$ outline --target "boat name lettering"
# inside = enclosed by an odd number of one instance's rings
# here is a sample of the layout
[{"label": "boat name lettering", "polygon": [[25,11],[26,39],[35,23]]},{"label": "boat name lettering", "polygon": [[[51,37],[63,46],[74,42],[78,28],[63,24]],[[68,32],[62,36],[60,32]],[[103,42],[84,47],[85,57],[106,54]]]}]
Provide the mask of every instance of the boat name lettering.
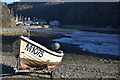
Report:
[{"label": "boat name lettering", "polygon": [[27,51],[36,55],[40,57],[42,57],[44,52],[43,50],[33,45],[28,43],[25,48],[26,51],[27,49]]}]

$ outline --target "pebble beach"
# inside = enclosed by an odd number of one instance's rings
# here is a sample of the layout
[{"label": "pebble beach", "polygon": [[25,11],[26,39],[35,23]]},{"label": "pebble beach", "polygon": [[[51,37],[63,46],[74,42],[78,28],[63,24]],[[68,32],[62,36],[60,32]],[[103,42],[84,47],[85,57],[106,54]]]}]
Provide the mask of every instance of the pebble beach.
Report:
[{"label": "pebble beach", "polygon": [[[119,60],[120,56],[110,55],[102,54],[104,55],[99,54],[95,54],[90,52],[80,50],[76,47],[73,45],[68,44],[60,43],[61,46],[61,50],[63,50],[65,55],[64,56],[62,62],[53,69],[53,78],[60,79],[69,78],[76,78],[78,79],[85,78],[83,79],[90,78],[96,79],[94,78],[101,79],[111,79],[118,80],[120,74],[118,70],[119,70],[119,65],[120,61]],[[2,37],[2,51],[0,55],[1,55],[2,74],[8,74],[13,72],[13,67],[14,67],[16,62],[16,58],[15,57],[13,53],[12,55],[12,52],[11,47],[12,49],[11,43],[12,43],[21,35],[28,36],[28,33],[26,32],[23,33],[19,33],[7,34],[3,34]],[[64,35],[58,34],[54,34],[50,35],[41,33],[33,32],[31,32],[31,34],[30,39],[31,39],[49,48],[52,42],[54,42],[51,40],[59,38]],[[28,76],[16,75],[14,76],[0,76],[3,78],[31,78],[32,80],[32,77]]]}]

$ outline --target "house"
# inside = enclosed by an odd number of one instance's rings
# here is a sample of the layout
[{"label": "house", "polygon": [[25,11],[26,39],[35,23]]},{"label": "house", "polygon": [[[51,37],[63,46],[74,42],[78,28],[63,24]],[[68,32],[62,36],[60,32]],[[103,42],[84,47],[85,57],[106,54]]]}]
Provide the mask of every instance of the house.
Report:
[{"label": "house", "polygon": [[56,20],[52,21],[50,21],[50,25],[53,26],[59,26],[60,24],[60,22]]},{"label": "house", "polygon": [[37,22],[42,26],[46,24],[46,23],[45,19],[39,19],[35,22]]},{"label": "house", "polygon": [[16,21],[16,26],[23,25],[24,25],[22,21],[18,21],[17,23]]},{"label": "house", "polygon": [[25,21],[24,24],[25,25],[32,25],[33,23],[32,19],[31,21],[30,18],[27,18],[29,19]]}]

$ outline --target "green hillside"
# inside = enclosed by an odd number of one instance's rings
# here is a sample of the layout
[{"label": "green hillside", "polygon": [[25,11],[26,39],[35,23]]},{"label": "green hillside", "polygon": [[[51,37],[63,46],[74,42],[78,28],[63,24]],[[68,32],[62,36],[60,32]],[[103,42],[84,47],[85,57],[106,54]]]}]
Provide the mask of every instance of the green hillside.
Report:
[{"label": "green hillside", "polygon": [[35,2],[29,3],[31,2],[21,2],[17,3],[14,3],[9,5],[9,8],[13,8],[17,14],[22,14],[24,16],[31,17],[33,20],[33,18],[44,19],[49,23],[49,21],[54,20],[58,20],[60,21],[62,25],[90,25],[107,26],[114,26],[118,27],[120,25],[119,22],[119,12],[120,8],[119,5],[120,3],[118,2],[85,2],[73,2],[57,3],[49,3]]}]

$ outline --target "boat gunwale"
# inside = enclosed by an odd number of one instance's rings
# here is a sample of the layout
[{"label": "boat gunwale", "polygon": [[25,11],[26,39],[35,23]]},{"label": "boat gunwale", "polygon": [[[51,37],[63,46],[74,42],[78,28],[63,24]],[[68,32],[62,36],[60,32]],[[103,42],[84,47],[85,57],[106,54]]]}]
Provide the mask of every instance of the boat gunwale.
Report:
[{"label": "boat gunwale", "polygon": [[[38,43],[31,40],[29,38],[23,36],[20,36],[20,39],[21,39],[35,46],[40,48],[42,50],[52,55],[57,56],[57,57],[63,57],[64,54],[63,53],[57,53],[57,52],[55,52],[48,49],[45,47],[37,43]],[[43,48],[40,47],[43,47]],[[43,48],[45,48],[43,49]]]}]

